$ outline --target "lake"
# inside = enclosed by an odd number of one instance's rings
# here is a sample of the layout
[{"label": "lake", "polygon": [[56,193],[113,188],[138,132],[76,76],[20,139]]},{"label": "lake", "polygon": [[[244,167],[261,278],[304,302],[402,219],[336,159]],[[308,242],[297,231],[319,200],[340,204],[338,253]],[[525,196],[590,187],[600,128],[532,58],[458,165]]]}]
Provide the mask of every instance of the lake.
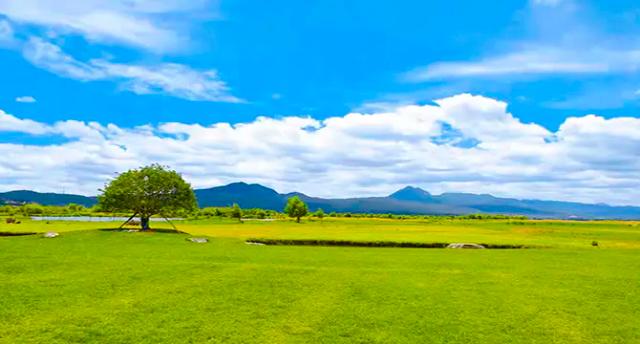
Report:
[{"label": "lake", "polygon": [[[123,222],[129,219],[129,217],[120,217],[116,216],[110,217],[101,217],[79,216],[32,216],[31,219],[35,221],[69,221],[92,222]],[[166,222],[165,218],[150,218],[150,222]],[[182,220],[182,218],[169,218],[170,221]],[[134,217],[132,220],[140,221],[140,217]]]}]

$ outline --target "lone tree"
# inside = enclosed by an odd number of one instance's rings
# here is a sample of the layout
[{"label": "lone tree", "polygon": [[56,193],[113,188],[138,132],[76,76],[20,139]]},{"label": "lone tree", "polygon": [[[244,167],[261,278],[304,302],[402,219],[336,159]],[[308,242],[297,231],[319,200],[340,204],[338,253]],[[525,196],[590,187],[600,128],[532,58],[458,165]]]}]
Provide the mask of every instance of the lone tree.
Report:
[{"label": "lone tree", "polygon": [[181,210],[191,211],[198,207],[191,185],[184,181],[180,174],[174,171],[157,164],[154,164],[136,169],[130,170],[121,174],[116,178],[107,184],[98,199],[100,206],[107,211],[131,211],[135,213],[130,218],[140,215],[141,220],[141,230],[149,230],[149,217],[158,214],[165,214]]},{"label": "lone tree", "polygon": [[289,198],[285,207],[284,211],[288,216],[292,218],[296,218],[296,222],[300,223],[300,218],[306,215],[308,211],[307,205],[297,196],[292,196],[294,197]]},{"label": "lone tree", "polygon": [[314,216],[321,220],[324,218],[325,214],[322,208],[318,208],[314,214]]},{"label": "lone tree", "polygon": [[231,217],[234,218],[238,219],[239,222],[242,222],[242,210],[238,204],[236,203],[234,203],[231,210]]}]

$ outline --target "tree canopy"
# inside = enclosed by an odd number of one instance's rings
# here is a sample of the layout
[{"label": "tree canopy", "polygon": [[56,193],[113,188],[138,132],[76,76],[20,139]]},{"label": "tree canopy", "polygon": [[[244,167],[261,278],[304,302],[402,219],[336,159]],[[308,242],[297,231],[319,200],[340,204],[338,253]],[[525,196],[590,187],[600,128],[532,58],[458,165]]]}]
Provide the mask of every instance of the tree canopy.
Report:
[{"label": "tree canopy", "polygon": [[236,203],[234,203],[232,207],[231,213],[231,217],[234,218],[238,219],[241,223],[242,221],[242,210],[238,204]]},{"label": "tree canopy", "polygon": [[181,210],[186,210],[190,211],[198,207],[192,188],[177,172],[156,164],[137,169],[133,169],[123,173],[107,184],[98,199],[100,206],[107,211],[130,211],[140,216],[142,230],[149,229],[149,217],[158,214],[165,214]]},{"label": "tree canopy", "polygon": [[300,223],[300,218],[306,215],[308,211],[307,205],[297,196],[292,196],[294,197],[289,198],[285,207],[284,211],[288,216],[292,218],[296,218],[296,222]]}]

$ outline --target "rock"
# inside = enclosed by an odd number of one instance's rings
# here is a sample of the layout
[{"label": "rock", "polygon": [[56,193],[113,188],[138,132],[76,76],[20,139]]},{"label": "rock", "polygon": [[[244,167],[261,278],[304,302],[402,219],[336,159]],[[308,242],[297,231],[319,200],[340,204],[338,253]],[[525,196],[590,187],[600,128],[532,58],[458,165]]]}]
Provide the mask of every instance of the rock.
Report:
[{"label": "rock", "polygon": [[59,233],[55,232],[47,232],[43,234],[43,237],[46,238],[54,238],[59,236]]},{"label": "rock", "polygon": [[209,240],[206,238],[202,238],[195,237],[186,239],[194,243],[207,243]]},{"label": "rock", "polygon": [[473,243],[452,243],[448,245],[447,248],[464,249],[484,249],[486,248],[482,245],[477,244]]},{"label": "rock", "polygon": [[250,241],[246,241],[245,244],[252,245],[264,246],[265,244],[263,243]]}]

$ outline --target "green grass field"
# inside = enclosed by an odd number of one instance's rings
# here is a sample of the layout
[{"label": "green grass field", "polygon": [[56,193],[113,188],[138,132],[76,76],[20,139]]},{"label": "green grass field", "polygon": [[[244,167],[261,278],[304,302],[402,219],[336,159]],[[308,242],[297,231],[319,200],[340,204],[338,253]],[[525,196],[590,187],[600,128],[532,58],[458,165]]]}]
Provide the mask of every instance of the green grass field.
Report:
[{"label": "green grass field", "polygon": [[[563,221],[326,219],[298,224],[288,221],[235,223],[229,220],[208,220],[177,223],[179,229],[191,234],[107,232],[97,229],[117,227],[116,223],[38,222],[26,221],[18,225],[0,224],[0,232],[57,231],[63,235],[49,240],[38,236],[0,237],[0,342],[7,343],[133,343],[185,342],[256,343],[579,343],[640,343],[640,225],[632,222],[567,222]],[[513,250],[475,250],[245,245],[245,238],[260,238],[430,242],[474,242],[535,245],[546,248]],[[209,244],[195,244],[184,240],[192,235],[211,237]],[[590,246],[595,239],[600,247]]]}]

